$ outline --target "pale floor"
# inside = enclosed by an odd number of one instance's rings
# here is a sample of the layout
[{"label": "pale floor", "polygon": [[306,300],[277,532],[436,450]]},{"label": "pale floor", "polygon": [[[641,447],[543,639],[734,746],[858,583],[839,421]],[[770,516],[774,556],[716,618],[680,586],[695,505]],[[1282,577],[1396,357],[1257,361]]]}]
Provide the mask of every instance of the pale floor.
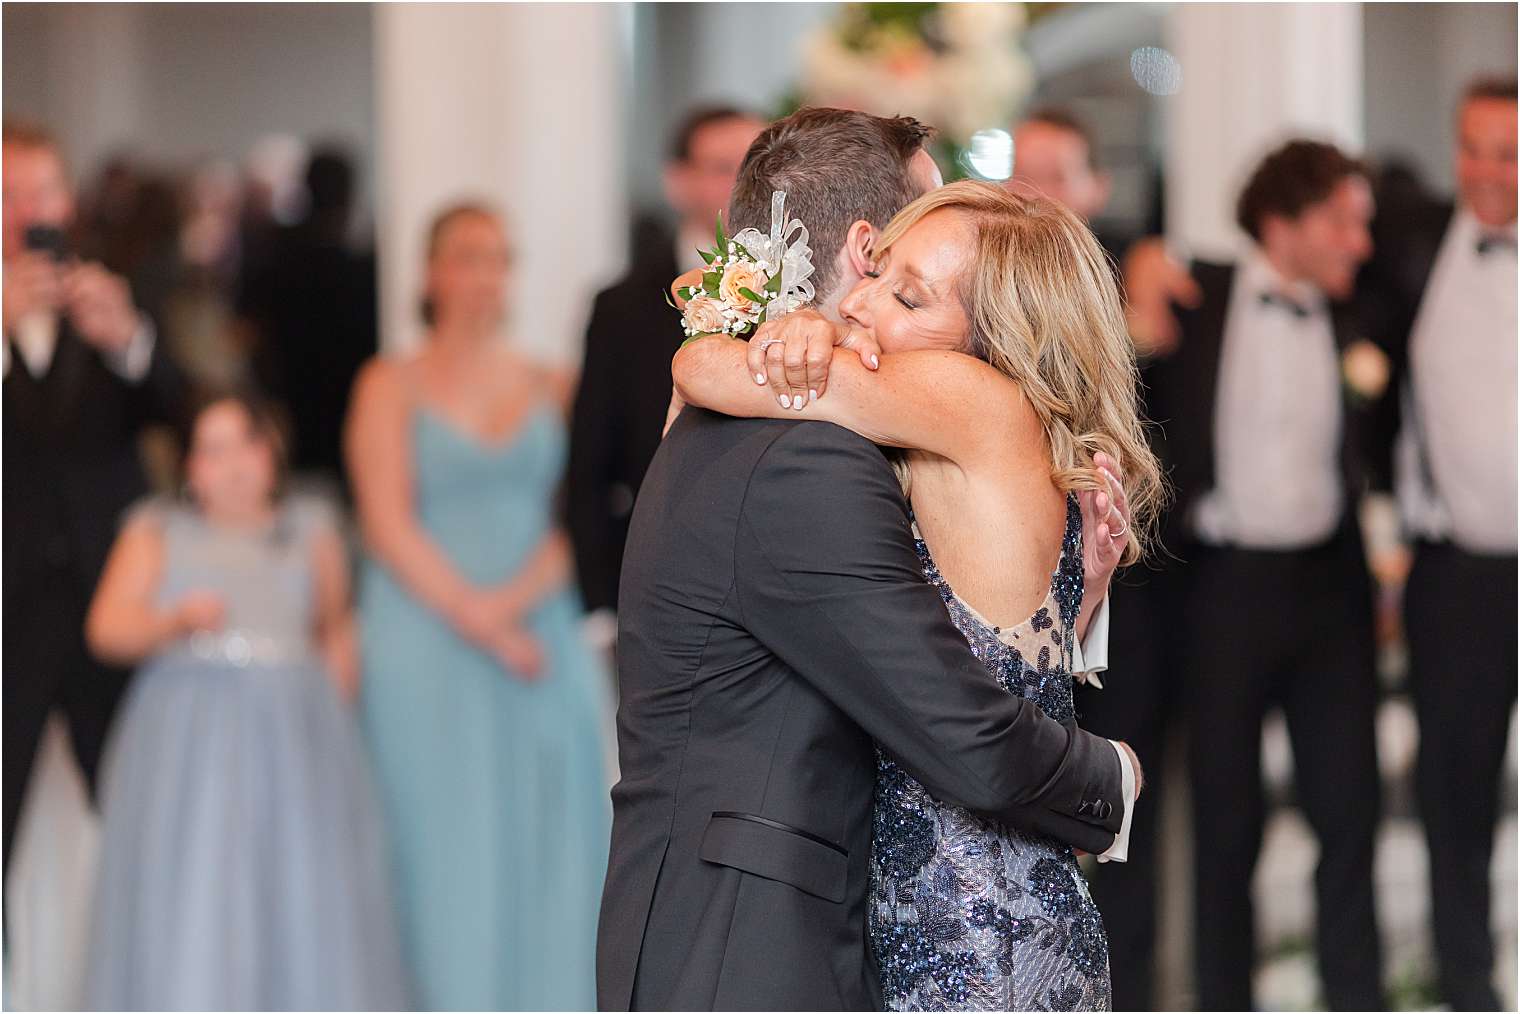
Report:
[{"label": "pale floor", "polygon": [[[79,1007],[79,975],[99,831],[85,807],[82,783],[66,748],[62,726],[54,723],[45,739],[16,847],[15,872],[4,889],[12,931],[4,987],[6,1009],[73,1009]],[[1319,1001],[1310,941],[1313,923],[1311,876],[1317,846],[1298,811],[1284,806],[1271,817],[1255,884],[1263,961],[1258,972],[1258,1000],[1266,1010],[1312,1010]],[[1396,1006],[1419,1007],[1431,980],[1425,849],[1418,823],[1406,816],[1394,816],[1383,823],[1376,862],[1379,911],[1391,997]],[[1181,792],[1172,792],[1162,820],[1170,841],[1163,893],[1159,988],[1168,1008],[1190,1007],[1188,865],[1191,861],[1186,840],[1186,801]],[[1512,1010],[1516,1001],[1516,853],[1515,785],[1506,785],[1506,813],[1496,841],[1494,911],[1501,996]],[[1389,783],[1405,779],[1416,739],[1412,717],[1402,701],[1387,703],[1379,717],[1380,758]],[[1284,785],[1291,776],[1291,759],[1281,725],[1272,723],[1263,740],[1269,783]],[[1514,729],[1507,769],[1514,773]]]}]

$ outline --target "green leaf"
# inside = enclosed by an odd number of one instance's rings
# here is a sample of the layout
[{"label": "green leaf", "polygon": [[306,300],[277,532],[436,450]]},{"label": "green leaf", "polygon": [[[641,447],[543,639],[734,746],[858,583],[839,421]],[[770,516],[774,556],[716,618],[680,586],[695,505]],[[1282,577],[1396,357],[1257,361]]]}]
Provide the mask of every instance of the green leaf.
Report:
[{"label": "green leaf", "polygon": [[713,252],[700,250],[698,251],[705,264],[711,264],[716,256]]},{"label": "green leaf", "polygon": [[766,299],[747,287],[740,287],[739,292],[747,299],[758,304],[762,304],[766,303]]},{"label": "green leaf", "polygon": [[[675,309],[680,309],[673,300],[668,290],[662,290],[662,293],[668,306]],[[683,293],[682,298],[687,298]]]},{"label": "green leaf", "polygon": [[728,241],[724,231],[721,211],[717,213],[716,232],[717,246],[720,253],[726,254],[727,251]]},{"label": "green leaf", "polygon": [[703,287],[710,293],[716,294],[721,282],[721,272],[713,271],[704,273],[703,278]]},{"label": "green leaf", "polygon": [[764,287],[767,292],[775,295],[781,292],[782,279],[779,273],[769,279]]}]

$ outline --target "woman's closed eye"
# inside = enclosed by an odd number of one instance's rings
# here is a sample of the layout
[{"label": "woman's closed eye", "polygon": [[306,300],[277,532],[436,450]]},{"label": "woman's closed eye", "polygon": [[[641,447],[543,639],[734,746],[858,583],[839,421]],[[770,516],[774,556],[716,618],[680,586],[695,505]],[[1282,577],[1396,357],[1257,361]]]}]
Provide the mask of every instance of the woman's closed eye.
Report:
[{"label": "woman's closed eye", "polygon": [[916,310],[920,307],[899,292],[894,292],[894,298],[905,308],[909,310]]}]

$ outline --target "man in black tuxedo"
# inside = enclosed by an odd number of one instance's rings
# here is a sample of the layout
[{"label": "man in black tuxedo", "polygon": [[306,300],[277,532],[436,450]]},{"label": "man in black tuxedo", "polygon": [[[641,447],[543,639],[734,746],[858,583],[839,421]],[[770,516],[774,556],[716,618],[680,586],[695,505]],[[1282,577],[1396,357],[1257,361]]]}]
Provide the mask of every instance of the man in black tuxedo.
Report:
[{"label": "man in black tuxedo", "polygon": [[1379,209],[1376,254],[1359,279],[1357,304],[1367,333],[1386,347],[1395,366],[1384,423],[1385,473],[1393,477],[1404,527],[1414,540],[1414,558],[1405,589],[1405,631],[1409,650],[1410,682],[1420,726],[1416,781],[1429,849],[1434,933],[1443,998],[1455,1010],[1498,1010],[1493,983],[1490,870],[1505,749],[1517,682],[1516,427],[1517,312],[1516,301],[1516,82],[1513,77],[1479,80],[1469,87],[1458,106],[1456,155],[1457,205],[1412,197],[1394,209]]},{"label": "man in black tuxedo", "polygon": [[62,244],[75,209],[60,150],[40,128],[6,124],[3,139],[4,347],[3,432],[4,794],[4,849],[7,868],[18,816],[42,729],[50,710],[59,707],[67,718],[76,757],[93,789],[101,750],[126,674],[95,663],[87,654],[83,633],[84,615],[124,509],[147,490],[135,443],[140,428],[151,420],[176,421],[183,396],[181,378],[156,342],[152,323],[134,307],[128,284],[96,264],[70,260]]},{"label": "man in black tuxedo", "polygon": [[645,220],[635,227],[628,274],[596,298],[587,330],[583,367],[573,416],[568,477],[569,521],[583,601],[610,641],[624,546],[634,498],[660,441],[670,395],[669,363],[683,339],[678,316],[666,305],[667,287],[678,274],[701,263],[697,251],[713,244],[716,216],[726,205],[745,152],[765,123],[733,107],[708,107],[691,112],[677,130],[665,172],[665,195],[680,217],[677,236]]},{"label": "man in black tuxedo", "polygon": [[1368,412],[1343,389],[1341,360],[1354,337],[1333,301],[1350,295],[1358,268],[1370,254],[1371,191],[1363,167],[1330,145],[1296,140],[1266,156],[1240,195],[1237,218],[1254,247],[1239,265],[1195,263],[1191,271],[1202,295],[1195,307],[1179,312],[1180,341],[1147,367],[1148,405],[1162,432],[1158,448],[1177,490],[1164,542],[1180,560],[1183,588],[1163,634],[1178,644],[1190,714],[1189,743],[1196,854],[1196,956],[1199,1006],[1206,1010],[1252,1010],[1253,920],[1250,891],[1264,820],[1260,747],[1263,717],[1270,707],[1284,709],[1292,742],[1299,801],[1319,840],[1317,953],[1327,1001],[1333,1009],[1382,1010],[1379,949],[1371,880],[1380,787],[1373,739],[1376,698],[1371,589],[1355,510],[1363,487],[1360,441]]},{"label": "man in black tuxedo", "polygon": [[[1117,849],[1138,768],[1128,749],[1054,720],[991,682],[922,575],[900,486],[886,457],[866,439],[826,423],[731,419],[687,408],[660,445],[634,511],[621,585],[619,741],[622,779],[614,790],[614,830],[598,940],[598,996],[601,1009],[880,1009],[880,992],[867,932],[866,905],[877,743],[939,797],[1100,854]],[[788,211],[809,224],[821,313],[832,314],[852,282],[852,260],[899,207],[940,181],[917,121],[807,108],[766,128],[749,152],[731,203],[734,228],[769,225],[771,191],[786,190]]]}]

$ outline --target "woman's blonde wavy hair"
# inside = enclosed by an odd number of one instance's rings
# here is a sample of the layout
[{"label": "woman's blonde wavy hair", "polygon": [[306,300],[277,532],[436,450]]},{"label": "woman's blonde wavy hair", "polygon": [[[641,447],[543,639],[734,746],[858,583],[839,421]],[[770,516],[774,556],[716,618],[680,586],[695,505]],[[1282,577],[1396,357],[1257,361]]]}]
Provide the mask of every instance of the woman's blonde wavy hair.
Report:
[{"label": "woman's blonde wavy hair", "polygon": [[945,208],[967,213],[976,231],[976,248],[959,289],[971,327],[965,352],[988,363],[1021,385],[1042,425],[1052,459],[1052,478],[1063,492],[1107,488],[1092,459],[1098,451],[1107,452],[1120,466],[1130,509],[1132,536],[1121,562],[1128,566],[1147,554],[1166,494],[1161,468],[1150,446],[1138,408],[1135,356],[1110,262],[1088,227],[1073,213],[1050,199],[1021,197],[990,183],[961,180],[916,198],[892,219],[875,246],[878,256],[925,216]]}]

